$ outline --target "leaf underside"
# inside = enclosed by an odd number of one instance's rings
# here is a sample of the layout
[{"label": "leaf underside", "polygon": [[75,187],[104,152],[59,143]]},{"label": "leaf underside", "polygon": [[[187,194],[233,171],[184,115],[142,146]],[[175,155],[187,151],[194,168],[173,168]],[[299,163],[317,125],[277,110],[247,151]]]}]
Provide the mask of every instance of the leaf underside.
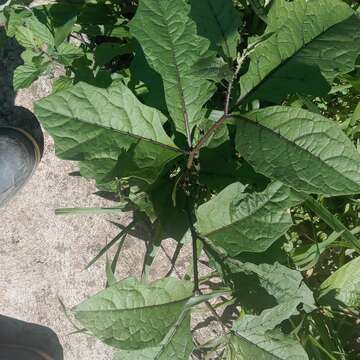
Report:
[{"label": "leaf underside", "polygon": [[360,156],[351,142],[341,130],[336,123],[329,120],[320,115],[304,110],[292,107],[275,106],[252,112],[237,119],[236,148],[245,159],[260,173],[280,181],[300,191],[334,196],[340,195],[360,193]]},{"label": "leaf underside", "polygon": [[167,120],[159,111],[141,104],[127,87],[120,82],[116,82],[107,89],[98,88],[85,83],[80,83],[69,89],[52,95],[36,103],[35,112],[43,125],[55,140],[57,154],[61,159],[80,161],[85,175],[96,178],[100,183],[123,177],[136,177],[151,183],[155,181],[166,163],[179,156],[181,152],[167,135],[161,125]]},{"label": "leaf underside", "polygon": [[126,351],[118,353],[113,360],[170,360],[168,359],[177,360],[187,360],[189,357],[193,349],[192,335],[190,331],[190,314],[189,312],[180,319],[180,323],[173,327],[162,342],[158,347],[134,351]]},{"label": "leaf underside", "polygon": [[149,284],[137,280],[133,278],[128,278],[102,291],[79,305],[73,310],[78,321],[102,341],[111,346],[126,350],[136,350],[159,345],[179,318],[187,301],[192,295],[193,283],[172,278],[165,278]]}]

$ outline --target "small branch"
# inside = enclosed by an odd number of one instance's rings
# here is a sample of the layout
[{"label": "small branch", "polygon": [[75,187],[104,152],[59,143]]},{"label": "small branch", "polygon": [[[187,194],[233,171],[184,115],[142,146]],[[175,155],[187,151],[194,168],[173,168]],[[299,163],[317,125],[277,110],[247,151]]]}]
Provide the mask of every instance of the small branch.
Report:
[{"label": "small branch", "polygon": [[197,239],[196,235],[194,236],[193,232],[191,229],[192,237],[192,242],[193,260],[193,265],[194,283],[194,291],[195,293],[199,293],[199,282],[198,267],[197,258],[198,260],[197,247]]},{"label": "small branch", "polygon": [[180,272],[177,270],[176,265],[175,265],[178,258],[183,245],[181,242],[179,242],[171,258],[170,259],[171,265],[172,263],[171,267],[165,277],[170,277],[174,270],[175,270],[178,276],[180,277]]},{"label": "small branch", "polygon": [[248,55],[249,55],[249,51],[245,51],[242,55],[238,57],[237,66],[231,80],[230,81],[228,86],[226,99],[224,113],[219,120],[215,122],[212,126],[204,135],[190,152],[187,164],[187,169],[191,169],[194,161],[195,156],[198,154],[201,149],[210,138],[224,123],[228,117],[231,117],[230,110],[230,105],[231,95],[234,83],[238,76],[242,66]]},{"label": "small branch", "polygon": [[230,105],[231,95],[234,83],[238,76],[242,66],[244,62],[248,55],[248,53],[246,50],[242,55],[238,57],[237,66],[235,71],[229,83],[226,100],[225,106],[224,115],[228,116],[229,115],[229,111]]},{"label": "small branch", "polygon": [[204,135],[199,141],[189,154],[189,156],[187,164],[187,169],[191,170],[195,156],[199,153],[200,150],[214,133],[216,132],[230,115],[226,115],[224,114],[219,120],[212,125],[212,126]]}]

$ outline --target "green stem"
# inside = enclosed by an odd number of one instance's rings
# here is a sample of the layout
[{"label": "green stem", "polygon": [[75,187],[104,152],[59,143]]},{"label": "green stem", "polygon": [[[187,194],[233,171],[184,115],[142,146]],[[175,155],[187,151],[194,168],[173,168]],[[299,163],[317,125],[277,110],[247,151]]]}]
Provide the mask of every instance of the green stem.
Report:
[{"label": "green stem", "polygon": [[192,254],[193,266],[194,288],[194,293],[196,294],[200,293],[199,286],[199,281],[198,262],[197,241],[198,237],[193,221],[193,208],[190,204],[190,200],[189,197],[191,196],[187,196],[187,200],[186,203],[189,226],[192,238]]}]

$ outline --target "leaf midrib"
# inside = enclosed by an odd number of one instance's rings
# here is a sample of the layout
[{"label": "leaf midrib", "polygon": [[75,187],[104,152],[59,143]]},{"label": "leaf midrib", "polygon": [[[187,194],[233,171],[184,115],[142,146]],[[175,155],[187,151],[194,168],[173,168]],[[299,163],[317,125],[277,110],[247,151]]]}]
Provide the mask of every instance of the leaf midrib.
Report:
[{"label": "leaf midrib", "polygon": [[189,147],[191,147],[191,132],[190,128],[189,117],[185,101],[184,90],[181,79],[180,73],[180,69],[179,65],[177,61],[175,50],[173,39],[170,32],[168,21],[168,19],[162,6],[161,5],[161,9],[167,34],[169,40],[171,57],[172,57],[175,68],[175,73],[177,85],[178,92],[181,100],[181,105],[183,112],[183,116],[185,129]]},{"label": "leaf midrib", "polygon": [[97,312],[95,313],[112,312],[117,312],[134,311],[147,309],[159,307],[168,306],[179,304],[179,303],[188,301],[191,297],[191,296],[178,300],[160,304],[148,305],[129,308],[124,308],[114,309],[108,310],[110,309],[104,309],[84,310],[77,310],[75,307],[75,311],[77,314],[82,313],[92,313]]}]

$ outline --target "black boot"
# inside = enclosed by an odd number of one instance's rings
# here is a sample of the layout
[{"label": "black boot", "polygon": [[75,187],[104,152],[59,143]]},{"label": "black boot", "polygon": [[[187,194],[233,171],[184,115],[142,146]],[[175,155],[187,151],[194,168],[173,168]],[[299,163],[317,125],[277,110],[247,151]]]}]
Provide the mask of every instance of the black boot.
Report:
[{"label": "black boot", "polygon": [[25,109],[20,108],[16,108],[11,122],[6,122],[0,118],[0,207],[4,205],[9,200],[17,193],[32,175],[41,158],[43,150],[43,139],[41,129],[34,115]]},{"label": "black boot", "polygon": [[16,346],[4,345],[0,345],[0,360],[53,360],[50,356],[42,352],[37,350],[24,347]]},{"label": "black boot", "polygon": [[57,336],[50,328],[36,324],[29,323],[19,320],[1,315],[0,316],[0,360],[64,360],[62,347]]},{"label": "black boot", "polygon": [[17,192],[26,182],[30,178],[38,163],[41,156],[41,152],[38,145],[31,135],[21,130],[9,128],[0,128],[0,206],[5,204],[8,200],[14,196]]}]

